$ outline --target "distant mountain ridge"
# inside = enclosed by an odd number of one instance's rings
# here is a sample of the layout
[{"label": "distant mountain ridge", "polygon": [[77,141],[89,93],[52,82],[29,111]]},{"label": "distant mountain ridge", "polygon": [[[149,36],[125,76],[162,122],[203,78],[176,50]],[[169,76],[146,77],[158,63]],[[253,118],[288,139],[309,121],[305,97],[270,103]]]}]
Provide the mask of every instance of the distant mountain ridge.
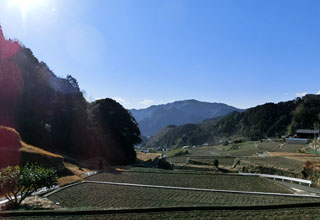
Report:
[{"label": "distant mountain ridge", "polygon": [[320,118],[320,95],[314,95],[310,94],[301,98],[297,98],[291,101],[276,103],[268,103],[251,108],[241,112],[233,112],[218,118],[206,120],[200,123],[194,124],[186,124],[179,126],[168,126],[147,141],[144,145],[148,147],[175,147],[199,145],[206,143],[213,145],[234,139],[257,140],[270,137],[280,137],[284,135],[294,135],[297,129],[312,129],[319,124]]},{"label": "distant mountain ridge", "polygon": [[223,116],[229,113],[234,111],[238,112],[242,112],[243,110],[221,103],[214,103],[204,102],[192,99],[190,100],[176,101],[171,103],[159,105],[154,105],[147,108],[138,110],[134,109],[130,110],[131,113],[138,123],[142,135],[147,136],[152,136],[159,132],[162,129],[169,125],[181,125],[189,123],[197,123],[207,119]]}]

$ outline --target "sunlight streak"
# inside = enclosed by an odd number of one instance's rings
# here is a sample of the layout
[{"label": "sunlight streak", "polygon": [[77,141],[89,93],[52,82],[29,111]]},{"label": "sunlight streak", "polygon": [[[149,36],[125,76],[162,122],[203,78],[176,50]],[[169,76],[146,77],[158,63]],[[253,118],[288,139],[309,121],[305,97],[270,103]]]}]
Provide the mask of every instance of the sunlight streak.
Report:
[{"label": "sunlight streak", "polygon": [[23,17],[24,17],[27,11],[37,6],[40,6],[43,2],[45,0],[11,0],[12,4],[18,6],[20,9],[22,16]]}]

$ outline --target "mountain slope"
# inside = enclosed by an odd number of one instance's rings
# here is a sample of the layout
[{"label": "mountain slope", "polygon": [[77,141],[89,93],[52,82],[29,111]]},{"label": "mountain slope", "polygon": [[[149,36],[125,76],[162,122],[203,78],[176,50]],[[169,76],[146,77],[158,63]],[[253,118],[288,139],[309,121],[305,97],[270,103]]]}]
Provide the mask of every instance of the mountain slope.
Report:
[{"label": "mountain slope", "polygon": [[[139,143],[140,139],[139,137],[140,133],[136,122],[129,112],[113,100],[107,99],[97,101],[93,103],[88,103],[85,99],[81,91],[76,79],[69,75],[65,78],[57,77],[44,62],[39,62],[30,49],[26,48],[15,41],[5,38],[0,27],[0,125],[11,127],[19,132],[23,140],[32,145],[40,147],[48,151],[69,156],[76,159],[84,159],[93,158],[97,156],[101,157],[112,164],[127,164],[135,161],[135,153],[133,145]],[[115,123],[114,120],[120,121],[121,123]],[[109,127],[104,126],[107,123]],[[108,116],[112,114],[112,118]]]},{"label": "mountain slope", "polygon": [[178,101],[170,103],[163,105],[152,106],[148,108],[139,110],[134,109],[130,110],[133,116],[138,123],[142,134],[146,136],[151,136],[155,134],[165,127],[169,125],[180,125],[188,123],[195,123],[200,122],[206,119],[219,117],[227,114],[234,111],[243,111],[237,108],[220,103],[213,103],[203,102],[195,100],[185,100],[183,101]]},{"label": "mountain slope", "polygon": [[257,140],[262,138],[293,134],[298,128],[307,129],[312,129],[315,123],[318,123],[320,119],[320,95],[307,95],[305,97],[286,102],[281,102],[276,104],[272,103],[268,103],[251,108],[243,112],[233,112],[223,117],[213,120],[207,120],[197,124],[188,124],[180,126],[169,126],[147,141],[146,146],[153,147],[167,146],[200,145],[204,143],[215,144],[228,139],[236,137],[242,137],[251,140]]}]

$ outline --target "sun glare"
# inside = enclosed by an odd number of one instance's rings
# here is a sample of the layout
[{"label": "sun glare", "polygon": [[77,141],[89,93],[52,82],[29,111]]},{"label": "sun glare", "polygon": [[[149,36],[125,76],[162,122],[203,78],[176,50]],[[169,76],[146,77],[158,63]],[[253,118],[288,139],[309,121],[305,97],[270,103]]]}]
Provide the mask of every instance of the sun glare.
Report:
[{"label": "sun glare", "polygon": [[32,8],[40,5],[45,0],[11,0],[11,1],[14,5],[18,6],[23,14],[27,12],[28,10]]}]

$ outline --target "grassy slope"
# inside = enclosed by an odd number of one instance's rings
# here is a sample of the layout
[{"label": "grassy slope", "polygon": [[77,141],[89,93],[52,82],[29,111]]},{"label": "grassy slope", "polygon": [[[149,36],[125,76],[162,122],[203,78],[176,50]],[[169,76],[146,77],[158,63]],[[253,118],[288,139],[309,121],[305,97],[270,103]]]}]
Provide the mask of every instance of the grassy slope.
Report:
[{"label": "grassy slope", "polygon": [[55,170],[62,169],[68,169],[73,175],[64,176],[59,178],[58,179],[58,185],[62,186],[65,185],[83,180],[83,178],[81,178],[81,175],[86,172],[89,172],[90,170],[84,168],[83,167],[81,171],[78,166],[69,163],[63,162],[63,156],[49,152],[34,146],[26,144],[25,142],[21,142],[21,148],[18,150],[20,151],[23,163],[27,162],[32,163],[38,163],[39,165],[51,167],[57,169]]},{"label": "grassy slope", "polygon": [[22,141],[21,144],[20,152],[25,152],[29,153],[38,154],[44,157],[51,158],[58,158],[63,159],[63,156],[49,152],[34,146],[26,144],[26,143]]}]

